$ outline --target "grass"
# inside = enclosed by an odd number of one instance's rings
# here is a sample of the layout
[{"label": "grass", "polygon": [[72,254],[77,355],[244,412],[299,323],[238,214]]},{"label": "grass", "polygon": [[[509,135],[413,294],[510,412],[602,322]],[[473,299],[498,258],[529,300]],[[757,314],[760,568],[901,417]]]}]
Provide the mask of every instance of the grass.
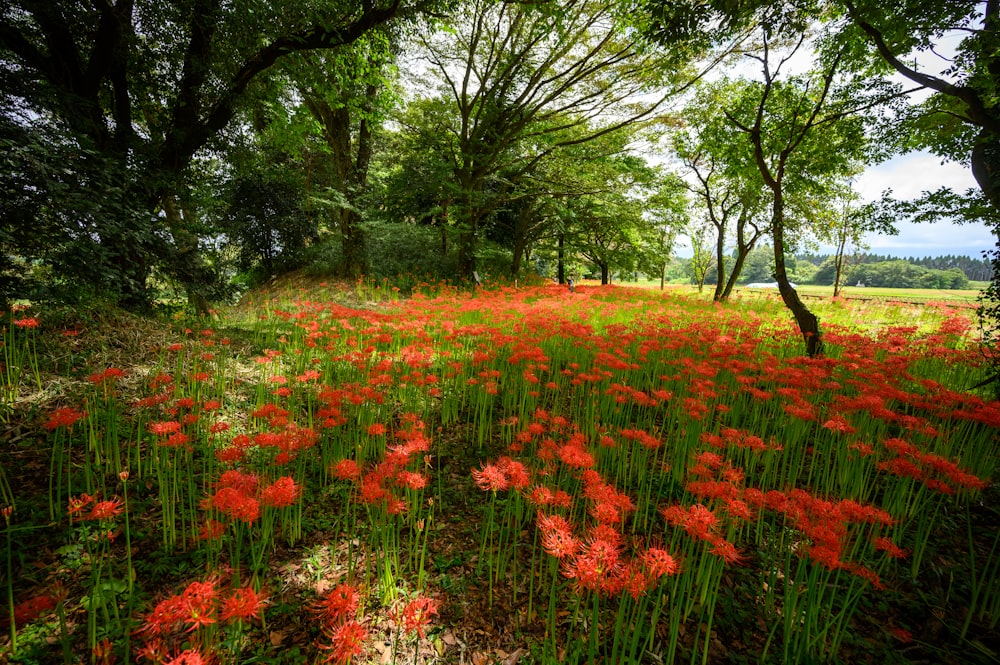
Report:
[{"label": "grass", "polygon": [[427,283],[403,300],[391,284],[285,281],[208,321],[153,321],[112,313],[15,311],[5,328],[4,423],[0,492],[6,554],[0,577],[10,631],[0,653],[18,663],[192,662],[211,653],[217,662],[609,663],[698,662],[988,663],[1000,655],[1000,521],[995,474],[1000,403],[966,391],[985,375],[970,308],[958,302],[816,301],[828,347],[825,359],[803,359],[801,340],[775,298],[747,297],[716,305],[683,289],[655,290],[595,286],[480,289],[473,293]]},{"label": "grass", "polygon": [[[874,298],[888,300],[924,302],[949,302],[969,304],[977,303],[983,289],[987,286],[988,282],[971,282],[968,289],[934,289],[843,286],[841,290],[842,297],[849,299],[863,299]],[[833,286],[802,284],[796,289],[801,296],[829,298],[833,296]],[[660,285],[659,280],[644,279],[634,283],[630,282],[623,283],[624,286],[659,289]],[[761,294],[772,293],[774,289],[748,289],[744,286],[736,286],[737,294],[757,293]],[[697,293],[697,289],[689,284],[666,284],[667,288],[688,290]],[[710,297],[714,291],[714,285],[705,285],[703,293]]]}]

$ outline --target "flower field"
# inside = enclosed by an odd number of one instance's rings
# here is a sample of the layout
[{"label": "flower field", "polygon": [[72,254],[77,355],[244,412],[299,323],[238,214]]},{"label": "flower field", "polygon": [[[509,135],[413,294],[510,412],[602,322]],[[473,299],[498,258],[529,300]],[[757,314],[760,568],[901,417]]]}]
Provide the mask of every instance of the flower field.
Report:
[{"label": "flower field", "polygon": [[9,435],[0,451],[3,551],[0,659],[28,663],[723,663],[988,663],[1000,658],[1000,514],[995,484],[1000,404],[968,390],[984,378],[971,309],[954,305],[816,304],[825,332],[825,357],[808,359],[797,331],[777,301],[765,297],[716,306],[682,293],[582,285],[573,293],[554,285],[463,292],[426,285],[404,300],[390,289],[360,283],[350,292],[324,285],[272,294],[206,322],[133,342],[142,352],[110,365],[99,351],[71,354],[90,331],[54,326],[42,312],[14,311],[4,329],[4,416]]}]

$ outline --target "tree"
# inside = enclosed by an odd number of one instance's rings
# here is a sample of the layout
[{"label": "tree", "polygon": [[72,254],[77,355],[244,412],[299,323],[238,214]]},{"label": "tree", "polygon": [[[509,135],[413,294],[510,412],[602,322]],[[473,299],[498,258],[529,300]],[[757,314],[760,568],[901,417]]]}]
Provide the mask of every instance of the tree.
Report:
[{"label": "tree", "polygon": [[454,219],[459,231],[459,263],[462,274],[473,275],[477,243],[489,215],[508,202],[517,182],[545,159],[564,148],[584,143],[644,118],[656,109],[662,96],[647,103],[641,95],[668,75],[682,75],[683,67],[665,68],[663,58],[641,50],[642,40],[639,33],[621,28],[620,5],[608,0],[579,0],[567,3],[515,3],[473,0],[448,31],[419,37],[429,70],[423,87],[441,91],[441,100],[447,99],[453,111],[442,127],[449,139],[446,156],[451,164]]},{"label": "tree", "polygon": [[[91,171],[99,164],[109,181],[94,196],[134,203],[134,211],[116,205],[85,219],[92,229],[76,238],[81,247],[89,243],[105,284],[116,286],[123,306],[141,307],[151,302],[147,281],[153,267],[171,250],[175,240],[163,217],[155,213],[165,197],[184,189],[187,169],[193,157],[232,120],[249,88],[282,57],[292,53],[334,48],[349,44],[400,14],[414,11],[418,7],[394,0],[387,3],[318,2],[303,6],[243,1],[220,3],[204,0],[176,3],[156,3],[145,0],[81,3],[58,0],[14,0],[0,12],[0,76],[6,121],[32,133],[54,136],[87,157],[72,167]],[[60,207],[74,202],[60,199]]]},{"label": "tree", "polygon": [[839,198],[839,211],[831,208],[832,214],[830,224],[820,229],[820,236],[834,245],[835,252],[832,258],[834,297],[839,297],[851,256],[848,249],[856,253],[868,249],[863,237],[871,233],[894,235],[899,232],[889,219],[875,214],[877,207],[873,204],[860,205],[858,195],[848,186],[842,189]]},{"label": "tree", "polygon": [[[781,70],[805,43],[805,33],[796,33],[795,21],[786,24],[787,17],[779,14],[774,24],[765,24],[760,33],[762,50],[750,56],[761,64],[762,81],[748,83],[734,105],[725,112],[730,121],[744,133],[752,148],[758,169],[771,194],[771,231],[775,261],[775,278],[784,303],[796,319],[810,357],[822,354],[822,342],[818,319],[802,301],[790,283],[785,263],[787,238],[802,222],[787,216],[790,193],[805,200],[829,198],[828,186],[840,176],[850,174],[861,157],[866,143],[862,119],[858,115],[859,110],[872,108],[899,94],[896,89],[877,86],[864,79],[837,80],[842,54],[835,53],[809,76],[792,76],[781,80]],[[793,45],[780,56],[772,48],[790,33]]]},{"label": "tree", "polygon": [[707,237],[709,233],[709,226],[704,223],[689,222],[687,231],[692,249],[692,255],[689,266],[692,280],[697,286],[700,294],[703,290],[709,270],[712,266],[713,255],[709,247]]},{"label": "tree", "polygon": [[687,196],[687,188],[683,180],[676,174],[669,172],[660,175],[657,190],[646,200],[644,208],[646,216],[652,227],[649,233],[644,236],[645,241],[640,249],[639,260],[639,269],[647,275],[660,275],[660,290],[664,289],[667,278],[667,273],[676,234],[682,231],[689,222],[689,213],[690,207]]},{"label": "tree", "polygon": [[[749,146],[740,132],[726,117],[721,109],[739,85],[725,80],[713,84],[698,86],[694,99],[683,110],[684,127],[672,135],[672,148],[692,178],[687,186],[703,206],[707,219],[715,230],[715,271],[717,276],[713,301],[728,299],[740,275],[748,254],[768,231],[765,189]],[[727,246],[731,238],[736,242],[731,269],[727,269]]]},{"label": "tree", "polygon": [[643,159],[625,151],[627,141],[619,134],[609,134],[575,147],[578,158],[571,172],[564,174],[559,205],[564,217],[561,227],[572,248],[592,263],[600,270],[602,284],[609,284],[613,267],[623,271],[635,271],[643,249],[662,236],[653,216],[646,214],[646,201],[653,199],[662,178],[656,170],[649,167]]},{"label": "tree", "polygon": [[362,208],[374,146],[376,130],[394,102],[392,88],[395,60],[392,38],[383,31],[372,30],[350,46],[335,50],[294,54],[286,59],[280,68],[290,78],[304,105],[317,124],[325,143],[331,175],[331,196],[327,199],[333,209],[334,226],[339,233],[341,242],[341,262],[337,272],[342,276],[355,278],[366,271],[365,237],[362,227]]}]

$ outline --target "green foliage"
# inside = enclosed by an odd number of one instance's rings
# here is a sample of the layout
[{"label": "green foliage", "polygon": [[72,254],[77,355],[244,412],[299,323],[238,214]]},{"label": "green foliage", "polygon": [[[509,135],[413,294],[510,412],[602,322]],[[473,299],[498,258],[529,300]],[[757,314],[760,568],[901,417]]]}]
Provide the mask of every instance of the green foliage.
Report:
[{"label": "green foliage", "polygon": [[4,118],[0,122],[0,207],[5,212],[0,218],[0,301],[19,298],[41,301],[59,300],[73,303],[85,298],[117,299],[123,292],[142,287],[129,262],[131,253],[150,253],[159,243],[147,224],[148,216],[128,196],[123,183],[125,176],[115,162],[107,160],[99,152],[84,148],[69,134],[25,128]]},{"label": "green foliage", "polygon": [[[877,287],[903,288],[960,289],[967,288],[969,280],[959,268],[944,270],[927,269],[904,260],[894,260],[877,263],[856,265],[848,270],[846,283],[853,284],[860,282],[866,286]],[[821,275],[818,271],[816,279]]]},{"label": "green foliage", "polygon": [[[4,252],[32,269],[39,262],[50,264],[67,285],[77,285],[134,308],[148,307],[153,295],[148,282],[157,267],[172,273],[173,250],[192,251],[191,229],[169,226],[158,212],[164,197],[182,195],[191,184],[189,166],[199,152],[208,148],[235,116],[251,89],[258,93],[265,72],[290,53],[334,49],[351,43],[415,5],[397,2],[380,8],[368,3],[318,0],[310,3],[210,2],[159,3],[147,0],[125,3],[39,2],[15,0],[0,10],[0,104],[4,108],[2,142],[23,149],[12,157],[15,175],[4,183],[4,202],[13,202],[19,213],[0,239],[13,250]],[[41,210],[44,223],[31,229],[22,222]],[[10,273],[16,268],[8,261],[0,269]],[[212,147],[224,153],[224,144]]]},{"label": "green foliage", "polygon": [[[368,252],[371,268],[369,278],[395,280],[403,276],[414,282],[453,278],[457,275],[454,255],[443,255],[440,229],[412,223],[400,222],[382,222],[366,226]],[[336,274],[336,267],[340,261],[340,239],[335,233],[307,250],[303,256],[306,272],[313,275],[323,276]]]},{"label": "green foliage", "polygon": [[241,271],[259,270],[264,277],[298,268],[302,259],[301,253],[310,239],[315,237],[317,232],[315,221],[308,216],[304,209],[303,191],[300,183],[290,180],[281,173],[263,171],[240,176],[231,183],[224,226],[228,234],[228,242],[238,253],[238,266]]}]

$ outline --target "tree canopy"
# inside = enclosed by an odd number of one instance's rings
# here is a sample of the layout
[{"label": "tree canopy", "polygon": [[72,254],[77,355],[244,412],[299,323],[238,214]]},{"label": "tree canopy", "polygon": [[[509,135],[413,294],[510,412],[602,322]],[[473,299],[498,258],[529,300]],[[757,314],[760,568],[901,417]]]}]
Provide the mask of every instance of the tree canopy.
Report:
[{"label": "tree canopy", "polygon": [[[890,6],[870,0],[670,0],[514,3],[495,0],[312,0],[308,2],[95,0],[91,2],[16,0],[0,11],[0,201],[0,285],[4,299],[102,296],[132,309],[150,306],[157,288],[172,284],[205,311],[204,300],[225,297],[235,283],[302,266],[346,277],[404,268],[374,257],[403,256],[384,247],[393,237],[433,248],[425,262],[450,279],[472,279],[484,260],[495,275],[552,270],[563,280],[568,266],[604,277],[641,271],[665,277],[674,236],[687,224],[713,265],[698,263],[702,279],[715,274],[717,300],[727,297],[754,249],[769,240],[780,288],[815,353],[820,331],[788,281],[784,259],[812,240],[838,244],[899,218],[931,220],[948,216],[1000,228],[1000,118],[997,111],[997,2],[903,0]],[[847,179],[872,162],[918,147],[970,166],[981,188],[975,192],[934,191],[913,202],[886,201],[862,215],[833,219]],[[912,58],[957,33],[955,59],[940,68]],[[917,103],[906,102],[916,89],[928,93]]]}]

